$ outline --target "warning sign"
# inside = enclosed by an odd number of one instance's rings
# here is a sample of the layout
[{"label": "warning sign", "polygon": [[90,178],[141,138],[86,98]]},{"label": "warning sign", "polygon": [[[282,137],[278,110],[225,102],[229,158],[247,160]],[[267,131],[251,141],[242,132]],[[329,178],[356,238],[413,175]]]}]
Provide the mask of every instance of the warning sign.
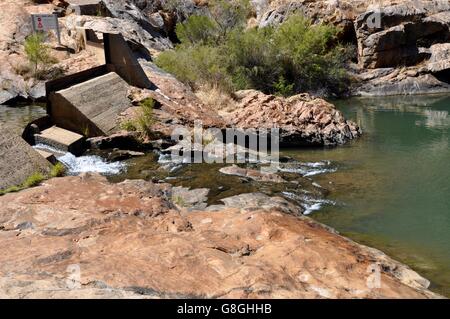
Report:
[{"label": "warning sign", "polygon": [[60,41],[60,33],[58,21],[58,16],[55,14],[33,14],[31,15],[32,19],[32,24],[34,32],[41,31],[46,31],[55,30],[58,36],[59,43]]}]

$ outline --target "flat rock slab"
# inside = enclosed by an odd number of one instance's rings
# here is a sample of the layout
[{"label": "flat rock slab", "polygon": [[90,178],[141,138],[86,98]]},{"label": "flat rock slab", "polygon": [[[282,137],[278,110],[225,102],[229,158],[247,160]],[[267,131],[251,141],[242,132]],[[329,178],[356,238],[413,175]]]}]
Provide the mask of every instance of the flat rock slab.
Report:
[{"label": "flat rock slab", "polygon": [[119,124],[118,118],[121,113],[131,106],[131,102],[128,98],[128,92],[129,86],[120,76],[113,72],[106,74],[70,87],[66,89],[51,93],[50,98],[52,106],[51,113],[52,120],[58,126],[89,137],[109,135],[115,132],[119,128]]},{"label": "flat rock slab", "polygon": [[75,155],[80,155],[83,151],[84,137],[81,135],[61,128],[56,126],[50,128],[43,131],[39,134],[35,134],[35,140],[37,144],[46,144],[58,149],[65,151],[70,152]]},{"label": "flat rock slab", "polygon": [[[416,273],[378,251],[359,245],[332,232],[309,218],[282,213],[289,208],[280,202],[281,210],[272,199],[272,205],[263,205],[272,198],[262,195],[248,195],[232,201],[236,207],[227,207],[217,211],[203,211],[189,212],[175,207],[170,201],[171,186],[136,180],[113,184],[97,174],[50,179],[38,187],[0,197],[0,243],[2,250],[0,257],[0,298],[106,298],[110,297],[169,298],[431,298],[438,297],[426,289],[428,282]],[[374,288],[368,284],[374,264],[380,268],[380,287]],[[256,199],[251,208],[246,208],[250,197]]]},{"label": "flat rock slab", "polygon": [[282,183],[287,181],[278,175],[274,173],[269,173],[254,169],[248,169],[239,167],[236,165],[226,167],[222,168],[219,171],[224,174],[245,177],[249,178],[256,181],[265,182]]},{"label": "flat rock slab", "polygon": [[45,174],[49,173],[50,169],[50,163],[37,152],[19,136],[3,131],[0,135],[0,190],[6,189],[9,187],[21,185],[28,177],[37,172]]}]

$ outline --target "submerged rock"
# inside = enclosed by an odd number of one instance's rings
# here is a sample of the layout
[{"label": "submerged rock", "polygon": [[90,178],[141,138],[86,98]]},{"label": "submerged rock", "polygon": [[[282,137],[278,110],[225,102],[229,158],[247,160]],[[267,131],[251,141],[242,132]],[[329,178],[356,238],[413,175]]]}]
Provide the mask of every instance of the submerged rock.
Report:
[{"label": "submerged rock", "polygon": [[[3,252],[0,256],[0,298],[162,298],[173,297],[246,298],[427,298],[439,297],[426,289],[428,282],[411,270],[380,252],[357,244],[338,235],[322,225],[306,217],[284,213],[295,209],[294,205],[263,195],[242,195],[238,198],[225,199],[227,206],[215,211],[189,211],[177,208],[170,202],[171,186],[136,180],[113,184],[98,175],[84,175],[49,180],[39,187],[0,197],[0,241]],[[381,286],[370,286],[371,269],[378,269]]]},{"label": "submerged rock", "polygon": [[259,170],[242,168],[236,165],[226,167],[222,168],[219,171],[224,174],[229,175],[233,175],[237,176],[246,177],[256,181],[267,182],[281,183],[286,182],[283,178],[276,174],[272,173],[263,172]]}]

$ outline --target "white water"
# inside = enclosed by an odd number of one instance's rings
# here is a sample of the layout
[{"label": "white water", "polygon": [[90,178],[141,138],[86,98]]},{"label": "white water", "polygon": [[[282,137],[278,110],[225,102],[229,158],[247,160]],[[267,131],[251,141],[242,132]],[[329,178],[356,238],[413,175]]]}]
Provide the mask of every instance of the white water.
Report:
[{"label": "white water", "polygon": [[74,175],[87,172],[94,172],[103,174],[108,175],[113,175],[118,174],[125,170],[126,167],[124,163],[119,162],[115,162],[109,163],[99,156],[83,156],[77,157],[70,153],[65,154],[57,159],[64,164],[68,169],[68,174]]},{"label": "white water", "polygon": [[330,200],[313,198],[309,196],[305,195],[300,195],[289,192],[283,192],[283,196],[284,195],[289,198],[295,200],[299,205],[303,207],[304,211],[303,213],[304,215],[308,215],[314,212],[319,210],[325,205],[336,205],[336,202]]},{"label": "white water", "polygon": [[98,173],[106,175],[113,175],[118,174],[122,172],[126,169],[126,165],[121,162],[106,162],[102,157],[94,155],[90,155],[77,157],[69,152],[65,153],[61,151],[44,144],[39,144],[33,147],[39,149],[45,150],[54,153],[56,153],[58,161],[60,161],[67,169],[67,175],[75,175],[83,173],[91,172]]},{"label": "white water", "polygon": [[320,174],[331,173],[336,172],[337,168],[331,167],[330,168],[331,162],[327,161],[319,161],[321,162],[291,163],[284,164],[279,167],[279,171],[283,172],[292,173],[296,173],[301,175],[305,177],[309,177],[314,176]]}]

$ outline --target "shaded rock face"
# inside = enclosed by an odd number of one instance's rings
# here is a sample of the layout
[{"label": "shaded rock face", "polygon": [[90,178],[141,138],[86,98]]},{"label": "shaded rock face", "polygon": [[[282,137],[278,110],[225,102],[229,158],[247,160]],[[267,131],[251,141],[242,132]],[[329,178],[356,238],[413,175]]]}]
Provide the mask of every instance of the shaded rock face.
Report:
[{"label": "shaded rock face", "polygon": [[336,110],[333,105],[319,98],[314,98],[307,94],[296,95],[286,99],[270,95],[266,95],[260,92],[252,90],[236,92],[238,99],[236,110],[226,116],[232,126],[243,129],[266,128],[280,128],[280,145],[285,146],[326,145],[334,145],[343,144],[357,137],[361,134],[359,127],[353,122],[346,120],[340,111]]},{"label": "shaded rock face", "polygon": [[[355,25],[358,42],[359,61],[362,66],[370,68],[391,67],[402,65],[414,65],[428,57],[423,48],[429,48],[432,44],[449,42],[450,38],[450,3],[446,1],[429,2],[405,1],[401,4],[378,9],[372,9],[359,16],[355,21]],[[379,18],[374,18],[377,14]]]},{"label": "shaded rock face", "polygon": [[112,17],[135,21],[144,29],[154,35],[170,36],[174,31],[176,23],[202,10],[197,4],[199,1],[188,0],[178,1],[157,0],[152,1],[144,0],[118,0],[103,0],[102,2]]},{"label": "shaded rock face", "polygon": [[132,19],[124,19],[112,17],[79,16],[75,15],[71,15],[65,18],[65,25],[72,35],[76,36],[77,32],[76,31],[77,27],[81,27],[92,30],[100,35],[103,33],[121,33],[123,36],[131,45],[136,47],[136,51],[140,51],[142,55],[148,58],[150,54],[167,49],[172,48],[172,44],[169,39],[155,32],[151,33],[142,27],[139,23]]},{"label": "shaded rock face", "polygon": [[[176,209],[170,201],[171,189],[169,185],[138,181],[128,181],[118,184],[111,184],[97,174],[48,180],[43,186],[0,197],[0,241],[3,252],[0,257],[0,298],[158,298],[173,297],[249,298],[424,298],[437,296],[425,289],[427,281],[406,267],[392,260],[382,253],[351,242],[308,218],[284,214],[273,199],[270,207],[260,203],[271,201],[249,193],[246,200],[225,200],[229,204],[218,211],[189,211]],[[380,265],[381,288],[369,288],[368,283],[372,265]],[[256,206],[245,205],[252,195]],[[283,204],[287,213],[290,209],[288,205]]]},{"label": "shaded rock face", "polygon": [[446,1],[404,1],[399,4],[380,8],[375,7],[358,16],[355,22],[355,26],[358,42],[359,68],[355,77],[361,80],[361,84],[355,90],[355,95],[385,95],[408,94],[441,93],[450,91],[450,78],[449,74],[450,56],[448,49],[448,44],[450,40],[450,3]]},{"label": "shaded rock face", "polygon": [[7,131],[0,125],[1,134],[0,139],[0,191],[8,188],[9,187],[18,186],[25,182],[27,178],[36,173],[40,173],[46,176],[50,171],[50,163],[29,145],[20,137],[10,133]]}]

